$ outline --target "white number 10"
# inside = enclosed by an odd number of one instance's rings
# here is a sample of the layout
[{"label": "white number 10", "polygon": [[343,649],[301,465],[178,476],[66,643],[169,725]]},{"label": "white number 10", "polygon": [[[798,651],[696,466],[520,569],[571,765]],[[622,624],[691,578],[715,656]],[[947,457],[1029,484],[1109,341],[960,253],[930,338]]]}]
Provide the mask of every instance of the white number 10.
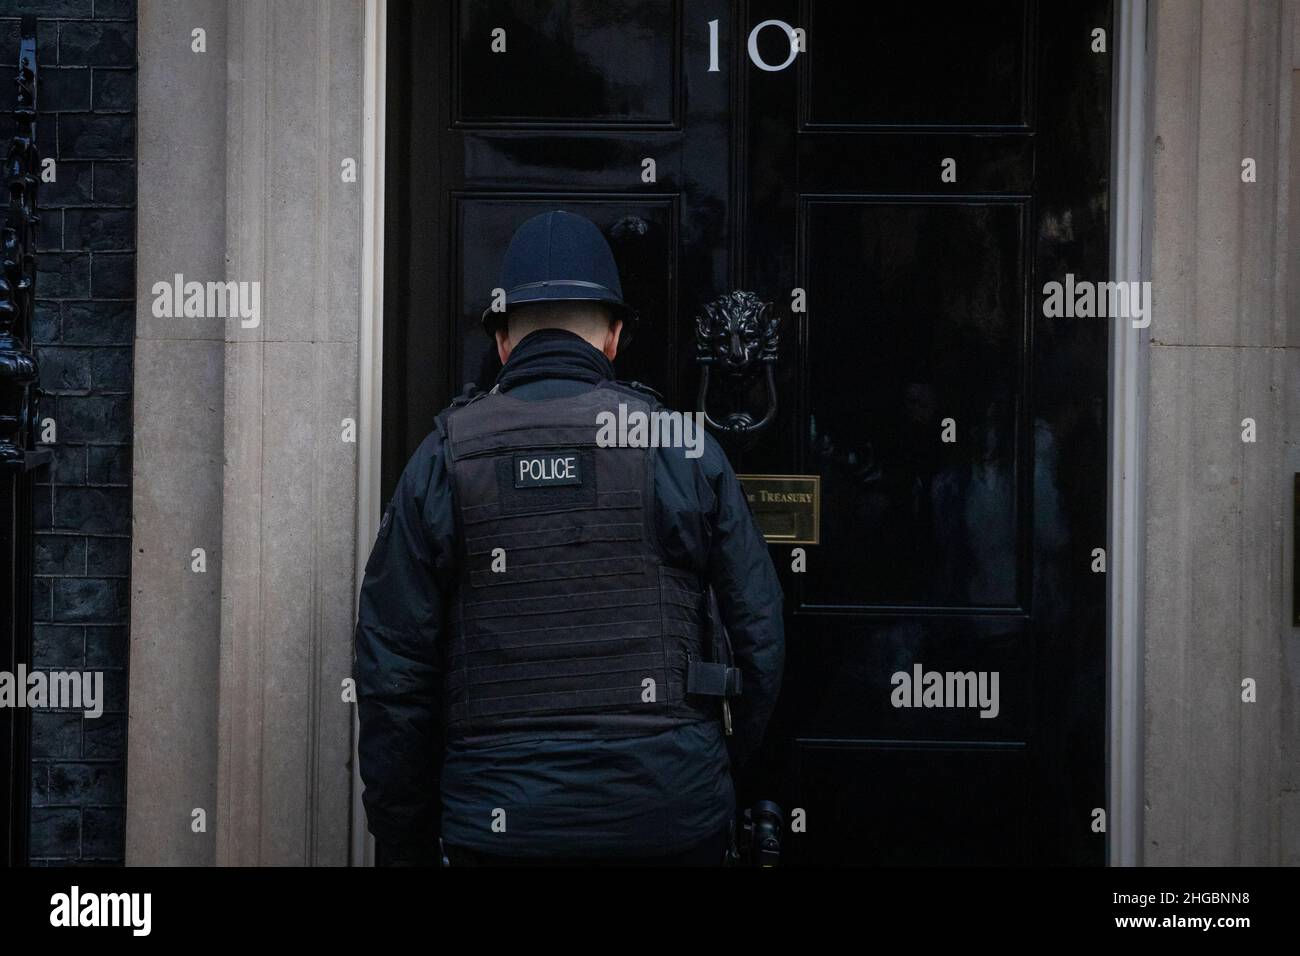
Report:
[{"label": "white number 10", "polygon": [[[770,19],[757,24],[749,33],[747,46],[750,59],[759,68],[769,72],[777,72],[785,69],[793,63],[798,54],[804,50],[804,35],[802,29],[793,27],[783,21],[776,19]],[[786,60],[778,65],[770,65],[761,58],[757,45],[757,37],[761,30],[769,26],[778,26],[784,29],[790,40],[790,52]],[[719,20],[709,20],[710,36],[710,58],[708,72],[719,72]]]}]

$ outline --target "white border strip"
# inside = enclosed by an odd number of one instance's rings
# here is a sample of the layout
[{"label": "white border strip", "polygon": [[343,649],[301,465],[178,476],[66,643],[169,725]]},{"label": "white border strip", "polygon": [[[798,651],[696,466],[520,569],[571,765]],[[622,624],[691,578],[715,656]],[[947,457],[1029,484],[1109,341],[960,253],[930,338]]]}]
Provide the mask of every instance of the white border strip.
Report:
[{"label": "white border strip", "polygon": [[[366,0],[364,31],[363,118],[363,214],[361,276],[361,312],[359,318],[358,497],[356,520],[355,588],[358,594],[369,552],[376,535],[382,505],[380,499],[382,399],[383,292],[384,272],[384,174],[386,50],[386,0]],[[351,864],[364,867],[374,864],[374,842],[368,832],[361,796],[362,790],[357,751],[357,722],[354,710],[351,835]]]},{"label": "white border strip", "polygon": [[[1113,866],[1137,866],[1141,861],[1143,810],[1143,632],[1144,528],[1143,479],[1147,368],[1147,334],[1126,320],[1111,325],[1108,569],[1108,863]],[[1112,138],[1113,158],[1111,276],[1114,280],[1148,279],[1147,241],[1145,233],[1149,153],[1147,146],[1147,0],[1119,0],[1117,5]]]}]

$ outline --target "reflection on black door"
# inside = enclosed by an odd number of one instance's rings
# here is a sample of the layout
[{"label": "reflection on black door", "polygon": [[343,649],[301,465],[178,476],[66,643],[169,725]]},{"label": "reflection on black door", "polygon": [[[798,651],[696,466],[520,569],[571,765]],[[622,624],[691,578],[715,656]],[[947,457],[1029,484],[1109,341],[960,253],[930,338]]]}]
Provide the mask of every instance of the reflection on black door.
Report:
[{"label": "reflection on black door", "polygon": [[[602,0],[465,0],[449,4],[390,4],[384,402],[384,497],[438,410],[467,382],[491,380],[498,365],[478,325],[504,247],[516,225],[545,207],[581,211],[607,232],[643,325],[619,372],[657,387],[680,409],[695,406],[694,324],[700,305],[734,289],[754,291],[782,314],[778,417],[758,439],[731,452],[739,473],[821,476],[820,544],[806,547],[807,571],[792,571],[791,546],[772,546],[786,588],[788,655],[785,690],[763,755],[742,777],[742,799],[774,798],[805,825],[785,838],[786,862],[937,863],[1102,863],[1105,837],[1093,823],[1105,797],[1104,575],[1092,572],[1093,549],[1105,546],[1106,326],[1097,320],[1044,319],[1037,289],[1066,275],[1107,278],[1110,3],[850,4],[810,0]],[[900,707],[894,675],[920,673],[997,675],[995,707]]]}]

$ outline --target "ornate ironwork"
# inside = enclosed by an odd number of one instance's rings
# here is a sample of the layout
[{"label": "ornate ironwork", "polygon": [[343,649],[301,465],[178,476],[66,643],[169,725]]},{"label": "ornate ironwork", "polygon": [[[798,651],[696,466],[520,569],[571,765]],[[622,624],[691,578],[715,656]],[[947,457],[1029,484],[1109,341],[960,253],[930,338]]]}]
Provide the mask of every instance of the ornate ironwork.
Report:
[{"label": "ornate ironwork", "polygon": [[13,112],[16,128],[5,155],[4,176],[8,190],[8,202],[0,235],[0,255],[3,259],[0,269],[0,466],[26,466],[28,453],[34,450],[38,407],[38,367],[31,350],[36,283],[36,244],[39,161],[36,143],[37,78],[35,18],[23,18],[17,77],[17,101]]},{"label": "ornate ironwork", "polygon": [[[39,166],[36,142],[37,74],[35,16],[22,19],[17,78],[16,129],[5,154],[3,175],[9,195],[0,234],[0,565],[0,669],[14,674],[31,665],[35,523],[33,519],[35,482],[52,457],[49,448],[36,448],[39,386],[37,364],[31,352],[36,283],[36,242]],[[27,863],[30,808],[30,715],[27,709],[0,708],[0,849],[0,863],[12,866]]]},{"label": "ornate ironwork", "polygon": [[[697,405],[709,425],[727,437],[752,437],[770,425],[777,412],[775,373],[779,342],[779,319],[771,303],[763,302],[752,292],[734,291],[723,295],[703,306],[696,320],[697,361],[702,368]],[[708,409],[711,374],[716,369],[734,408],[719,421],[714,419]],[[760,374],[766,379],[767,406],[761,417],[756,419],[744,406],[746,396]]]}]

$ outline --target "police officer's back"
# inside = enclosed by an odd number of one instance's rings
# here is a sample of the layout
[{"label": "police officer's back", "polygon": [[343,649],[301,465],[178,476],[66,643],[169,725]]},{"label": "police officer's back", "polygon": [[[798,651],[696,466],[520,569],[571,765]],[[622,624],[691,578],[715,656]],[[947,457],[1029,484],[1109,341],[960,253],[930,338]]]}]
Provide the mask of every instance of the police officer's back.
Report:
[{"label": "police officer's back", "polygon": [[[728,767],[756,749],[775,701],[784,656],[779,582],[734,474],[716,444],[701,433],[686,447],[609,446],[600,424],[664,412],[653,392],[614,380],[612,362],[627,318],[612,257],[598,230],[584,218],[555,211],[525,222],[513,239],[501,271],[507,312],[483,317],[497,340],[504,367],[490,392],[466,395],[443,413],[402,474],[366,569],[355,641],[365,806],[382,861],[432,862],[439,834],[452,862],[648,860],[718,863],[736,805]],[[713,592],[733,657],[710,606]]]}]

